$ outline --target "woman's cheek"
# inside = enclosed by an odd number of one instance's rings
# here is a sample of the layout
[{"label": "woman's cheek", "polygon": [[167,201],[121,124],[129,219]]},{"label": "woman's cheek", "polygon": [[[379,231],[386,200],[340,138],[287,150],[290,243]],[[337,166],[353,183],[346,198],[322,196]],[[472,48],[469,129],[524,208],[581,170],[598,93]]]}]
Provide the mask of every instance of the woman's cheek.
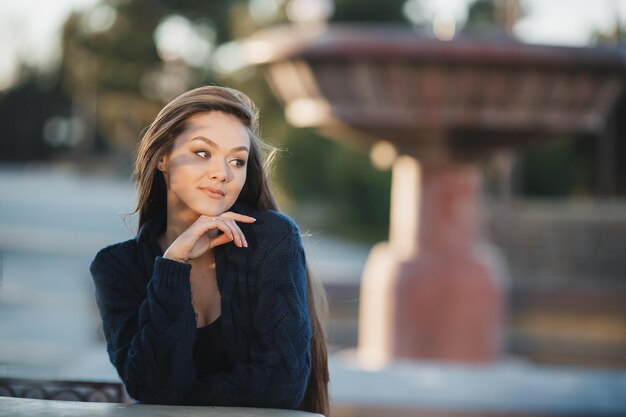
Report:
[{"label": "woman's cheek", "polygon": [[237,194],[237,198],[241,192],[242,191],[245,184],[246,178],[246,176],[245,171],[242,178],[240,181],[239,186],[239,190]]}]

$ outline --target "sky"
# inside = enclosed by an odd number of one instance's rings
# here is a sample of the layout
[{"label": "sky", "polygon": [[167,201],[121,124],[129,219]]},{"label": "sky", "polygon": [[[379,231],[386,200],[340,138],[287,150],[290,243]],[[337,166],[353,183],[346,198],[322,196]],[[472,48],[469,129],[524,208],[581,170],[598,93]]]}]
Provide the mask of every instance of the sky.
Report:
[{"label": "sky", "polygon": [[[626,0],[524,0],[529,9],[529,15],[516,26],[516,33],[522,40],[530,43],[549,44],[573,46],[583,46],[588,43],[591,33],[596,29],[607,31],[614,27],[617,12],[619,14],[622,24],[626,26]],[[428,7],[439,13],[453,17],[458,21],[465,21],[468,0],[424,0]]]},{"label": "sky", "polygon": [[[95,5],[99,0],[0,0],[0,54],[3,58],[0,62],[0,91],[10,85],[17,74],[16,65],[20,59],[42,67],[56,60],[59,54],[58,37],[60,27],[67,16],[73,9],[83,9]],[[516,33],[523,41],[531,43],[577,46],[583,46],[587,44],[594,29],[608,30],[614,25],[617,11],[623,25],[626,25],[626,0],[525,0],[530,10],[529,15],[516,26]],[[462,23],[465,19],[468,0],[421,0],[429,14],[455,20]]]}]

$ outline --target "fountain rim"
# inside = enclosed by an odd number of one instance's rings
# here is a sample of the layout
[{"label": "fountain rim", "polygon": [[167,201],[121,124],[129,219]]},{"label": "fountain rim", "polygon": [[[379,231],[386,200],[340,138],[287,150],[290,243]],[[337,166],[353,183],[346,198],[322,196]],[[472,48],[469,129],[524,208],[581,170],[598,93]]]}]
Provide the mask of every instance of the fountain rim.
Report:
[{"label": "fountain rim", "polygon": [[244,47],[250,64],[257,65],[269,64],[289,59],[318,60],[353,60],[357,59],[382,60],[428,61],[453,64],[484,64],[502,66],[515,66],[607,71],[612,72],[626,72],[626,48],[610,47],[581,47],[529,44],[521,42],[511,37],[480,34],[462,33],[450,41],[445,41],[423,34],[406,25],[356,24],[332,24],[322,28],[310,29],[289,25],[278,25],[256,32],[244,41]]}]

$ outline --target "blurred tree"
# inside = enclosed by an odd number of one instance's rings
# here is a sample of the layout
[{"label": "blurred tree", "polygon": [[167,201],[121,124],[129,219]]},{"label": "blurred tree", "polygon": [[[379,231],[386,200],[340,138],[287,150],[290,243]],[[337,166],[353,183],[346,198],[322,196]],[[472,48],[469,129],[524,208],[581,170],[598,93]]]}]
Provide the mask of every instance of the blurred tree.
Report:
[{"label": "blurred tree", "polygon": [[[598,172],[597,186],[599,195],[626,195],[626,141],[622,139],[626,137],[626,85],[622,90],[609,120],[606,132],[598,142],[596,160]],[[620,1],[612,1],[614,21],[613,28],[604,31],[596,30],[592,33],[591,42],[601,48],[618,48],[622,50],[626,47],[626,28],[620,19]]]},{"label": "blurred tree", "polygon": [[615,172],[614,195],[626,196],[626,107],[626,87],[624,87],[613,111],[608,134],[612,135],[612,139],[614,144],[613,154],[614,160]]},{"label": "blurred tree", "polygon": [[332,140],[321,137],[311,129],[290,129],[286,133],[286,150],[282,153],[277,167],[276,176],[289,194],[288,199],[297,201],[296,210],[312,223],[347,237],[365,240],[373,242],[385,239],[387,235],[390,198],[390,172],[380,172],[373,168],[366,153],[360,150],[350,149]]},{"label": "blurred tree", "polygon": [[468,7],[467,21],[464,28],[475,30],[492,30],[497,29],[512,35],[515,23],[526,15],[527,9],[523,0],[472,0]]},{"label": "blurred tree", "polygon": [[[582,194],[603,197],[621,195],[626,195],[626,142],[620,139],[626,136],[626,88],[623,89],[609,116],[605,131],[598,137],[569,136],[562,141],[526,151],[521,155],[520,164],[522,175],[521,191],[527,195],[562,195]],[[620,22],[618,5],[615,1],[615,23],[612,29],[604,32],[597,30],[591,35],[591,43],[602,48],[619,48],[626,39],[626,32]]]},{"label": "blurred tree", "polygon": [[377,23],[394,22],[404,22],[408,24],[407,20],[403,13],[403,7],[407,0],[388,0],[384,1],[376,0],[335,0],[335,11],[331,19],[334,22],[373,22]]},{"label": "blurred tree", "polygon": [[592,32],[591,38],[592,44],[601,45],[617,45],[623,47],[626,42],[626,28],[621,20],[620,6],[624,6],[622,0],[614,0],[608,4],[610,4],[612,15],[614,19],[613,27],[608,30],[601,30],[597,29]]},{"label": "blurred tree", "polygon": [[522,153],[519,162],[523,168],[521,174],[521,190],[523,194],[545,197],[565,196],[575,194],[586,194],[588,190],[588,185],[591,181],[590,175],[591,171],[588,165],[590,161],[582,156],[578,150],[583,149],[588,150],[589,146],[584,146],[591,143],[590,138],[580,137],[576,138],[565,137],[548,141],[544,145],[536,146]]},{"label": "blurred tree", "polygon": [[2,133],[0,137],[0,161],[30,161],[44,159],[51,156],[56,151],[66,149],[72,138],[66,123],[64,132],[61,124],[55,129],[53,116],[60,121],[65,119],[69,113],[69,100],[63,93],[60,87],[57,74],[42,74],[30,68],[22,68],[20,80],[14,87],[0,94],[0,129]]},{"label": "blurred tree", "polygon": [[[163,61],[182,60],[189,64],[191,58],[184,54],[197,37],[204,37],[213,44],[230,40],[230,31],[228,15],[233,2],[225,0],[208,2],[200,0],[191,1],[163,0],[156,2],[148,0],[104,0],[89,10],[72,14],[65,24],[63,32],[63,64],[68,90],[81,89],[84,82],[95,82],[99,89],[142,93],[146,75],[159,68]],[[172,37],[175,43],[163,41],[164,46],[157,43],[158,31],[169,22],[165,35]],[[197,63],[196,69],[206,69],[203,63]],[[173,49],[181,53],[176,54]]]},{"label": "blurred tree", "polygon": [[129,153],[134,150],[137,134],[154,116],[163,103],[196,84],[210,82],[213,76],[208,65],[210,52],[216,43],[228,40],[230,35],[228,14],[232,5],[230,1],[193,1],[163,0],[156,2],[145,0],[103,0],[87,10],[73,13],[65,23],[62,36],[62,55],[61,69],[65,89],[72,98],[74,113],[83,120],[86,126],[82,147],[87,151],[93,148],[97,131],[101,129],[117,152]]}]

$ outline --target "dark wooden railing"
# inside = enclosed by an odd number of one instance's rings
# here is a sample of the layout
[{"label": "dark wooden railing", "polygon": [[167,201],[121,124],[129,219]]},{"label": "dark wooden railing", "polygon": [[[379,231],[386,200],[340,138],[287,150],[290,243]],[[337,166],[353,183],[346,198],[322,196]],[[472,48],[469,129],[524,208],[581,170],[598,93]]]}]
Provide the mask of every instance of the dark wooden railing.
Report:
[{"label": "dark wooden railing", "polygon": [[0,396],[50,400],[57,400],[87,402],[97,402],[128,403],[132,401],[127,395],[122,384],[114,382],[99,382],[63,380],[62,381],[16,378],[0,378]]}]

